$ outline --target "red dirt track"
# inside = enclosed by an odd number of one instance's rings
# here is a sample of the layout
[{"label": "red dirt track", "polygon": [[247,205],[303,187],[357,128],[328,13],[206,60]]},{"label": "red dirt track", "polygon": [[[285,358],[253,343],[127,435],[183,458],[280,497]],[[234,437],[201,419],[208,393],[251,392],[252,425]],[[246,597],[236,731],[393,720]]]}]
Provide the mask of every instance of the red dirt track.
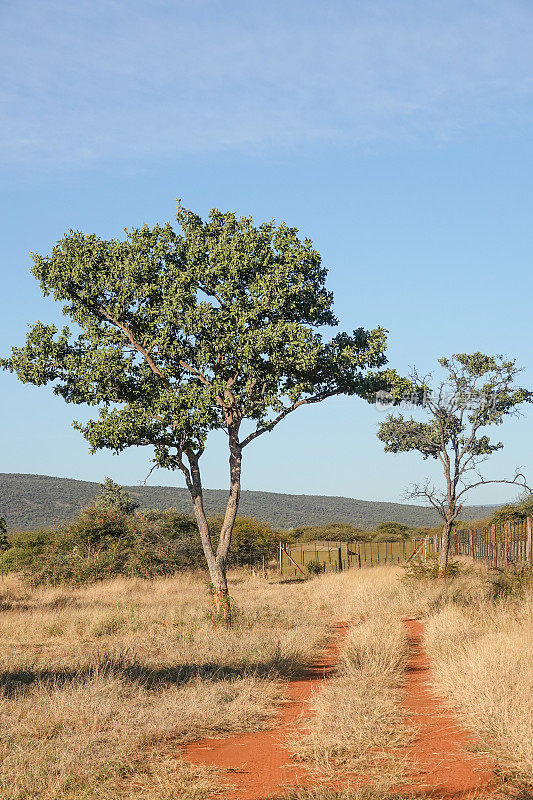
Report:
[{"label": "red dirt track", "polygon": [[[185,745],[180,750],[180,757],[191,764],[216,767],[220,770],[221,787],[212,797],[220,800],[270,800],[283,797],[297,786],[310,787],[312,780],[310,772],[293,760],[286,743],[288,737],[297,732],[300,720],[308,711],[308,702],[332,673],[337,663],[339,653],[351,623],[339,622],[334,627],[334,635],[317,660],[308,669],[303,677],[287,684],[286,703],[277,715],[273,729],[202,740]],[[490,800],[495,797],[494,763],[487,758],[471,753],[473,739],[460,725],[455,717],[432,692],[430,686],[430,662],[423,645],[424,627],[419,621],[409,619],[404,621],[409,639],[411,655],[407,665],[403,707],[409,714],[407,724],[415,725],[416,735],[412,743],[398,752],[398,757],[404,757],[412,771],[409,783],[398,788],[397,793],[406,797],[433,798],[441,800]],[[362,785],[369,785],[362,775]]]},{"label": "red dirt track", "polygon": [[408,633],[411,650],[411,656],[407,666],[407,680],[403,705],[410,714],[409,722],[418,728],[418,732],[412,744],[402,752],[413,765],[415,773],[409,786],[402,788],[428,797],[441,798],[447,800],[467,800],[474,797],[480,799],[493,797],[494,780],[493,763],[486,758],[469,752],[474,739],[461,727],[452,712],[445,709],[441,701],[433,694],[429,685],[430,673],[430,662],[423,645],[424,627],[419,621],[409,619],[404,621]]},{"label": "red dirt track", "polygon": [[275,729],[234,735],[226,738],[206,739],[182,747],[181,758],[193,764],[214,766],[220,769],[225,781],[232,786],[223,796],[224,800],[264,800],[282,795],[296,786],[305,784],[309,774],[307,770],[293,762],[290,752],[284,743],[287,737],[296,730],[301,716],[306,713],[307,702],[319,689],[322,683],[330,676],[336,665],[339,651],[346,636],[349,623],[339,622],[334,626],[335,635],[322,652],[320,658],[311,664],[302,678],[290,682],[287,686],[287,701],[277,716]]}]

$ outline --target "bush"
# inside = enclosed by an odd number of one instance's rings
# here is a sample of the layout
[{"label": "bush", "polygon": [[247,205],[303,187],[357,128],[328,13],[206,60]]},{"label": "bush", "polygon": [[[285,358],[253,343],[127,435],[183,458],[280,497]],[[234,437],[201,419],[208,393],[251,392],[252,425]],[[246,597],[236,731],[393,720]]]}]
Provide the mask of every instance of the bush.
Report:
[{"label": "bush", "polygon": [[31,584],[83,583],[121,575],[148,578],[173,574],[180,569],[204,566],[204,560],[195,522],[190,518],[172,509],[165,511],[146,511],[134,517],[116,508],[104,507],[96,504],[83,510],[71,524],[56,529],[14,533],[9,536],[9,549],[0,556],[3,571],[20,570]]},{"label": "bush", "polygon": [[[236,565],[244,563],[256,564],[261,562],[264,556],[266,561],[276,556],[279,538],[279,534],[271,528],[269,524],[252,517],[240,516],[236,518],[233,530],[231,547],[228,559],[229,565]],[[217,515],[209,520],[212,537],[215,544],[217,542],[223,518]]]},{"label": "bush", "polygon": [[[411,583],[423,580],[432,580],[438,578],[439,572],[439,568],[438,555],[433,553],[428,555],[426,562],[415,559],[403,566],[404,573],[402,576],[402,582]],[[449,560],[446,569],[445,576],[449,578],[453,578],[464,572],[467,568],[458,561]]]},{"label": "bush", "polygon": [[315,575],[322,574],[325,570],[325,564],[318,561],[309,561],[306,565],[308,573],[311,575]]},{"label": "bush", "polygon": [[504,568],[492,569],[488,581],[488,586],[489,598],[495,601],[515,598],[520,599],[524,596],[528,588],[533,588],[533,568],[528,565],[511,565]]},{"label": "bush", "polygon": [[373,539],[375,541],[400,541],[408,539],[412,536],[413,532],[408,526],[394,521],[387,522],[383,522],[376,526],[376,530]]},{"label": "bush", "polygon": [[348,523],[332,523],[322,526],[302,526],[291,529],[286,534],[287,541],[292,542],[325,541],[351,541],[368,536],[365,532],[361,531]]}]

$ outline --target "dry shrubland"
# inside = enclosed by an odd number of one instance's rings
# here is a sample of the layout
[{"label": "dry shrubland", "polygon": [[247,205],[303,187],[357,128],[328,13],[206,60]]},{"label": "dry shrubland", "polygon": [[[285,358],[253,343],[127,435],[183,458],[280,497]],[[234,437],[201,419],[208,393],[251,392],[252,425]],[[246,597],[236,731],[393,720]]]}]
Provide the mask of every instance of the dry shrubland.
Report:
[{"label": "dry shrubland", "polygon": [[166,798],[204,796],[211,782],[206,774],[184,770],[172,755],[179,743],[208,734],[217,734],[265,725],[282,696],[282,680],[300,670],[326,633],[327,620],[301,604],[300,584],[269,586],[265,582],[233,577],[232,590],[238,610],[235,628],[226,631],[209,618],[210,598],[202,575],[181,575],[153,581],[118,579],[79,588],[26,589],[15,579],[4,579],[1,585],[0,637],[3,644],[0,659],[0,746],[3,756],[0,766],[0,796],[6,800],[49,800],[53,798],[126,797]]},{"label": "dry shrubland", "polygon": [[450,700],[464,723],[475,735],[480,746],[492,752],[515,773],[533,782],[533,597],[494,603],[486,602],[465,605],[449,604],[444,606],[429,619],[426,629],[426,642],[432,661],[436,689]]},{"label": "dry shrubland", "polygon": [[[525,776],[532,770],[531,599],[510,597],[494,602],[487,591],[487,572],[471,569],[444,583],[427,580],[401,581],[402,568],[384,566],[318,577],[306,582],[270,582],[235,571],[229,582],[236,609],[234,628],[226,630],[212,618],[206,580],[202,574],[183,574],[151,581],[121,578],[81,587],[28,588],[13,576],[0,581],[0,787],[1,800],[206,800],[216,784],[215,774],[183,764],[176,756],[179,744],[196,738],[270,726],[284,694],[284,681],[299,673],[329,636],[332,619],[353,622],[336,673],[312,700],[313,715],[302,721],[301,736],[291,744],[296,753],[313,771],[364,770],[373,777],[372,788],[357,789],[362,800],[384,797],[403,767],[394,750],[410,735],[399,706],[407,649],[401,616],[421,616],[427,624],[427,639],[439,692],[449,698],[479,741]],[[324,787],[299,793],[302,799],[344,797]]]}]

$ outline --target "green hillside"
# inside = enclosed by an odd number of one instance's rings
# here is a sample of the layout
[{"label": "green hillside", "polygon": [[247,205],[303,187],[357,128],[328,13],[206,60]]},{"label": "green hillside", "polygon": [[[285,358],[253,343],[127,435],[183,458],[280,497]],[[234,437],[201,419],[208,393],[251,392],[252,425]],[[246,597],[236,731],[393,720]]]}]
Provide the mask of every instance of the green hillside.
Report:
[{"label": "green hillside", "polygon": [[[286,529],[300,525],[321,525],[333,522],[346,522],[363,529],[373,528],[378,522],[394,520],[412,527],[439,524],[438,515],[430,508],[406,504],[366,501],[343,497],[283,494],[255,491],[242,491],[240,514],[253,516],[268,522],[275,528]],[[70,520],[84,506],[94,500],[100,488],[97,483],[39,475],[0,473],[0,515],[5,516],[9,529],[32,529]],[[156,486],[133,486],[126,488],[144,507],[163,509],[173,507],[185,513],[192,513],[187,489]],[[205,502],[208,514],[222,513],[227,495],[227,491],[206,489]],[[493,506],[470,506],[463,512],[462,519],[474,519],[491,515]]]}]

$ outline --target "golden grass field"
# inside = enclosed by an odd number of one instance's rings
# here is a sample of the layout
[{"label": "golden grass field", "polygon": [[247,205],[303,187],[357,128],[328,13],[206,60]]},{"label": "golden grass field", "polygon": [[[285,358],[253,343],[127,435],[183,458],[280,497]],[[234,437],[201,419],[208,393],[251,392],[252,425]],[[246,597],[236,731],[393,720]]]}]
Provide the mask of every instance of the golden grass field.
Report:
[{"label": "golden grass field", "polygon": [[[306,720],[291,749],[313,770],[329,774],[338,770],[363,768],[372,778],[373,789],[364,790],[364,796],[388,797],[387,789],[404,774],[405,766],[393,751],[409,737],[399,705],[407,648],[401,616],[418,616],[425,621],[437,688],[453,705],[482,748],[488,748],[508,770],[530,781],[533,773],[533,603],[530,596],[493,602],[487,598],[485,573],[478,567],[446,584],[429,581],[401,583],[402,568],[379,567],[317,577],[306,582],[281,583],[236,572],[230,576],[231,593],[238,610],[234,627],[227,631],[211,619],[206,577],[198,573],[151,581],[123,578],[79,588],[28,588],[14,575],[0,581],[0,750],[0,797],[4,800],[198,800],[208,797],[217,779],[209,770],[184,765],[175,757],[178,744],[201,737],[269,726],[283,697],[284,681],[300,671],[326,640],[332,620],[354,621],[336,673],[312,702],[314,714]],[[300,797],[332,797],[330,790],[300,792]]]}]

